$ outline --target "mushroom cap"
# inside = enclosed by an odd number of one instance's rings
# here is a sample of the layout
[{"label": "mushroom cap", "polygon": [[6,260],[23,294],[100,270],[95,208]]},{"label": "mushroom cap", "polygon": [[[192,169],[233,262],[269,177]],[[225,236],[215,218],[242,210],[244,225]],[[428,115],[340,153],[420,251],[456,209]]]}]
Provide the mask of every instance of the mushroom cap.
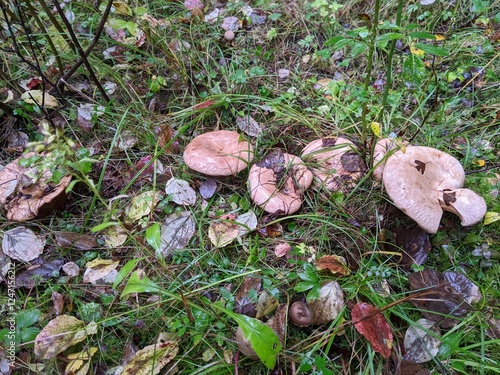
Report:
[{"label": "mushroom cap", "polygon": [[277,151],[269,154],[262,160],[258,163],[254,164],[250,170],[249,177],[249,187],[251,195],[251,199],[259,206],[267,212],[275,214],[290,214],[299,210],[302,203],[301,195],[312,183],[313,175],[307,168],[299,157]]},{"label": "mushroom cap", "polygon": [[386,160],[384,158],[388,152],[407,145],[407,143],[398,141],[394,139],[388,138],[381,138],[376,144],[374,149],[373,158],[373,162],[374,168],[372,174],[375,179],[380,181],[382,178]]},{"label": "mushroom cap", "polygon": [[296,301],[290,306],[289,313],[289,318],[291,322],[295,325],[300,327],[304,327],[308,326],[312,324],[312,317],[311,312],[307,303],[300,301]]},{"label": "mushroom cap", "polygon": [[242,140],[240,134],[233,131],[221,130],[202,134],[194,138],[187,146],[184,152],[184,161],[191,169],[209,176],[225,176],[234,175],[246,168],[249,163],[253,160],[254,154],[253,147],[249,142]]},{"label": "mushroom cap", "polygon": [[470,226],[476,224],[482,220],[486,214],[487,208],[484,198],[480,196],[473,191],[468,189],[460,189],[450,190],[446,189],[442,192],[442,196],[439,200],[442,209],[455,214],[461,219],[461,224],[464,226]]},{"label": "mushroom cap", "polygon": [[395,205],[411,218],[424,230],[429,233],[437,233],[442,215],[442,210],[439,200],[444,189],[457,189],[463,185],[465,177],[464,171],[459,161],[450,155],[433,148],[420,146],[407,146],[404,153],[402,150],[396,152],[387,159],[383,174],[383,182],[386,190]]},{"label": "mushroom cap", "polygon": [[306,146],[302,152],[301,157],[309,157],[318,164],[312,170],[315,177],[317,177],[326,188],[331,191],[339,191],[342,187],[351,188],[360,179],[366,167],[361,159],[357,154],[352,151],[356,149],[354,143],[347,139],[340,137],[325,137],[325,138],[313,141]]}]

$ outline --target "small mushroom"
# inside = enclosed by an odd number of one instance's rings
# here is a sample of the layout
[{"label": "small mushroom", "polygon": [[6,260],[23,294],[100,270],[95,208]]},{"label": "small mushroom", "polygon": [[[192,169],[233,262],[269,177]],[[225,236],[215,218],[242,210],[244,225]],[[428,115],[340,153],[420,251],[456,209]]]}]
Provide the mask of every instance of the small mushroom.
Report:
[{"label": "small mushroom", "polygon": [[312,161],[316,164],[312,169],[314,175],[329,191],[337,191],[343,188],[352,188],[361,177],[366,168],[360,156],[354,150],[356,149],[354,143],[347,139],[340,137],[328,137],[311,142],[303,150],[301,155],[304,160],[308,159]]},{"label": "small mushroom", "polygon": [[223,130],[219,130],[202,134],[194,138],[187,146],[184,152],[184,161],[191,169],[209,176],[225,176],[234,175],[246,168],[249,163],[253,160],[254,154],[253,148],[251,144],[243,139],[238,132]]},{"label": "small mushroom", "polygon": [[224,38],[228,41],[232,41],[235,37],[235,35],[233,31],[231,30],[227,30],[224,35]]},{"label": "small mushroom", "polygon": [[304,327],[308,326],[312,324],[312,317],[311,312],[307,303],[302,301],[296,301],[290,306],[289,313],[289,318],[291,322],[295,325],[300,327]]},{"label": "small mushroom", "polygon": [[302,201],[302,193],[311,185],[313,176],[304,164],[300,158],[280,151],[276,151],[269,154],[262,160],[258,163],[254,164],[250,170],[249,177],[249,186],[251,198],[254,202],[268,213],[277,214],[290,214],[297,211],[301,207]]},{"label": "small mushroom", "polygon": [[424,230],[429,233],[436,233],[439,227],[443,209],[458,214],[464,225],[473,225],[480,221],[486,212],[486,205],[483,198],[474,193],[465,193],[461,188],[464,182],[465,176],[464,170],[459,161],[450,155],[433,148],[421,146],[408,146],[403,150],[397,151],[387,159],[383,173],[383,182],[386,190],[395,205],[411,218]]}]

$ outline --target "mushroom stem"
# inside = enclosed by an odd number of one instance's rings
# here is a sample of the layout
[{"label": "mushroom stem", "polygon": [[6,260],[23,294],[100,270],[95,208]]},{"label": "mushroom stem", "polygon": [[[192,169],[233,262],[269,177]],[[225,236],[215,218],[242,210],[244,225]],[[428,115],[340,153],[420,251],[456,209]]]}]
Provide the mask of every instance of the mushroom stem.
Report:
[{"label": "mushroom stem", "polygon": [[439,198],[439,204],[444,211],[452,212],[459,217],[463,226],[470,226],[479,223],[487,212],[487,207],[484,198],[480,196],[471,190],[467,189],[457,189],[453,190],[449,189],[444,189]]}]

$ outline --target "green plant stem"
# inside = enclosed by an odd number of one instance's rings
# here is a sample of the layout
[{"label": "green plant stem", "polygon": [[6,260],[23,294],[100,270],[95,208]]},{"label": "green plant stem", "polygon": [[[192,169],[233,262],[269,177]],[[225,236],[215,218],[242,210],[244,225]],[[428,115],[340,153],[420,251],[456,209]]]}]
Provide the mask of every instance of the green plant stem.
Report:
[{"label": "green plant stem", "polygon": [[[377,118],[377,121],[380,121],[387,103],[388,95],[390,89],[392,85],[392,71],[393,55],[397,41],[396,39],[391,41],[387,59],[386,78],[386,84],[385,82],[384,92],[381,104],[382,108]],[[403,0],[399,0],[398,5],[396,19],[396,26],[399,28],[401,25],[403,4]]]},{"label": "green plant stem", "polygon": [[[377,36],[379,14],[380,8],[380,0],[376,0],[375,5],[374,15],[372,23],[371,40],[368,57],[368,62],[366,70],[366,74],[364,88],[364,92],[367,94],[371,80],[371,76],[373,64],[373,59],[375,48],[375,40]],[[366,116],[368,112],[368,104],[366,100],[362,104],[362,113],[361,117],[362,127],[361,142],[362,146],[366,151],[366,144],[368,128]]]},{"label": "green plant stem", "polygon": [[39,2],[43,9],[46,14],[52,23],[52,24],[64,39],[67,44],[76,52],[76,48],[73,43],[71,39],[68,36],[60,24],[60,23],[54,16],[51,10],[47,5],[44,0],[39,0]]}]

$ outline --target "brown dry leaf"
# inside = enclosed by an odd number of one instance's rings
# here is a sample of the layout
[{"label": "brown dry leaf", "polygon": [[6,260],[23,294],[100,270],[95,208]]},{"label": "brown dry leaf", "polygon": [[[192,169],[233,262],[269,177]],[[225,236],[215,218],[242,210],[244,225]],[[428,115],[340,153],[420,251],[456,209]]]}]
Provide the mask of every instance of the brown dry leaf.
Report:
[{"label": "brown dry leaf", "polygon": [[173,177],[167,182],[165,189],[166,194],[170,197],[172,201],[180,205],[194,205],[196,202],[196,194],[195,190],[191,187],[187,181]]},{"label": "brown dry leaf", "polygon": [[410,269],[413,264],[420,265],[424,263],[431,249],[431,243],[428,235],[424,230],[417,226],[411,229],[403,228],[397,228],[393,230],[395,237],[395,244],[403,250],[400,262],[406,269]]},{"label": "brown dry leaf", "polygon": [[[158,137],[158,144],[160,148],[164,148],[171,140],[173,135],[173,132],[171,128],[168,124],[165,124],[158,126],[155,131]],[[166,151],[170,151],[170,147],[165,150]]]},{"label": "brown dry leaf", "polygon": [[208,230],[208,236],[212,244],[217,247],[223,247],[228,245],[234,240],[239,237],[240,229],[240,225],[234,222],[234,215],[225,215],[219,218],[220,221],[216,221],[211,223]]},{"label": "brown dry leaf", "polygon": [[256,316],[257,297],[261,290],[262,285],[262,281],[260,278],[249,276],[247,276],[243,281],[242,285],[239,288],[237,294],[236,292],[234,311],[238,313],[252,317]]},{"label": "brown dry leaf", "polygon": [[439,348],[442,342],[440,338],[440,330],[435,322],[425,319],[420,319],[413,325],[408,328],[405,335],[404,344],[406,352],[404,358],[416,363],[424,363],[430,361],[438,354]]},{"label": "brown dry leaf", "polygon": [[282,257],[288,254],[292,249],[291,245],[285,242],[281,242],[277,244],[275,248],[275,253],[276,257]]},{"label": "brown dry leaf", "polygon": [[87,268],[84,274],[83,282],[89,282],[95,284],[100,280],[107,279],[106,282],[113,282],[109,278],[113,276],[113,274],[117,273],[116,268],[120,261],[115,261],[108,259],[96,259],[86,264]]},{"label": "brown dry leaf", "polygon": [[60,293],[53,291],[51,297],[52,302],[53,304],[53,308],[55,315],[61,315],[64,309],[64,296]]},{"label": "brown dry leaf", "polygon": [[20,287],[32,288],[42,283],[46,282],[51,278],[59,276],[59,271],[66,260],[60,259],[62,260],[54,260],[47,262],[34,266],[27,270],[16,275],[16,281],[15,288],[22,288]]},{"label": "brown dry leaf", "polygon": [[346,263],[346,260],[342,257],[335,255],[325,255],[315,261],[315,266],[318,271],[328,271],[334,275],[341,276],[346,276],[350,274],[350,270]]},{"label": "brown dry leaf", "polygon": [[161,236],[159,253],[164,257],[171,255],[176,250],[182,249],[188,244],[195,232],[196,228],[196,223],[191,212],[187,211],[182,211],[169,215],[165,221],[161,226],[160,231],[160,238]]},{"label": "brown dry leaf", "polygon": [[87,336],[97,333],[97,324],[94,322],[89,323],[85,328],[84,322],[72,316],[66,315],[62,315],[50,321],[37,336],[35,340],[34,353],[40,359],[50,359],[73,345],[85,340]]},{"label": "brown dry leaf", "polygon": [[275,313],[273,317],[269,319],[266,323],[276,334],[282,345],[283,345],[285,341],[287,323],[287,314],[288,308],[287,304],[282,303],[278,306]]},{"label": "brown dry leaf", "polygon": [[178,351],[178,344],[174,341],[168,341],[148,346],[136,352],[132,358],[122,370],[121,375],[155,375],[159,373],[163,367],[171,361],[176,355]]},{"label": "brown dry leaf", "polygon": [[[48,170],[35,180],[28,176],[38,173],[30,168],[23,167],[19,165],[20,157],[6,166],[0,172],[0,204],[4,204],[4,208],[7,212],[7,219],[15,221],[26,221],[35,218],[46,216],[55,210],[59,210],[63,208],[66,201],[66,195],[65,190],[71,180],[71,176],[66,176],[62,178],[58,185],[48,182],[53,174]],[[35,153],[28,153],[21,158],[25,159],[36,155]],[[40,155],[40,157],[47,157],[47,155]]]},{"label": "brown dry leaf", "polygon": [[310,301],[308,301],[309,306],[312,316],[312,325],[319,325],[331,322],[336,318],[344,307],[344,299],[343,292],[339,284],[335,281],[331,281],[324,284],[320,289],[318,298]]},{"label": "brown dry leaf", "polygon": [[98,246],[97,240],[91,235],[73,232],[59,232],[55,234],[55,240],[58,246],[65,249],[69,248],[79,250],[89,250],[93,248]]},{"label": "brown dry leaf", "polygon": [[19,226],[3,233],[2,248],[3,253],[9,257],[24,262],[28,262],[40,256],[43,252],[45,245],[45,238],[38,236],[31,230],[23,226]]},{"label": "brown dry leaf", "polygon": [[482,297],[478,287],[465,276],[455,272],[440,272],[435,270],[428,269],[409,275],[410,290],[419,290],[414,298],[410,300],[422,313],[428,319],[437,322],[442,328],[449,328],[455,326],[459,321],[453,318],[464,316],[471,308],[471,304],[480,301]]},{"label": "brown dry leaf", "polygon": [[351,317],[357,331],[365,337],[371,345],[374,351],[380,353],[385,358],[389,358],[392,349],[393,341],[393,336],[391,328],[384,317],[377,308],[366,303],[357,303],[351,311]]}]

